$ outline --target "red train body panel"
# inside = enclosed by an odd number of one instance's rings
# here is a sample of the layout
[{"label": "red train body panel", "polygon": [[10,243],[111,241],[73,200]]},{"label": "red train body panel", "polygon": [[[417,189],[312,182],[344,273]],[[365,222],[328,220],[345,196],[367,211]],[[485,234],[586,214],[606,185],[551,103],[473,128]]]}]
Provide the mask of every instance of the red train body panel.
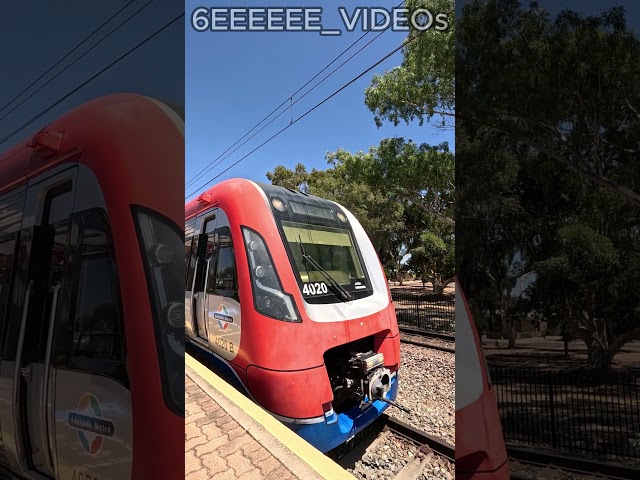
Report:
[{"label": "red train body panel", "polygon": [[456,285],[458,296],[456,307],[457,332],[456,336],[457,350],[462,353],[456,355],[456,450],[456,478],[467,480],[509,480],[508,460],[496,398],[486,365],[478,332],[462,290]]}]

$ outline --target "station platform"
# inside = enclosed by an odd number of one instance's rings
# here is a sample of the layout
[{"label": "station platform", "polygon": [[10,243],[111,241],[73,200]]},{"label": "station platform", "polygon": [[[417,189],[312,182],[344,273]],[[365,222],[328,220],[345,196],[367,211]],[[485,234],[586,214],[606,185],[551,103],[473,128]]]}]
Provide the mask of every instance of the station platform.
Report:
[{"label": "station platform", "polygon": [[185,480],[241,480],[269,480],[273,479],[294,480],[356,480],[353,476],[285,426],[263,409],[229,385],[187,353],[185,361],[185,399],[186,403],[185,434]]}]

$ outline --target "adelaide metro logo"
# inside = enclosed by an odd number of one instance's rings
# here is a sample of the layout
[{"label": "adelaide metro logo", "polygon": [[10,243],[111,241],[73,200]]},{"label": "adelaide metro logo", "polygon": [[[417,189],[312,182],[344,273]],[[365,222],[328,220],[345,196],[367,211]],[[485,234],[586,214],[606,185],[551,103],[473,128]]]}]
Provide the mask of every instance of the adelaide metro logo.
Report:
[{"label": "adelaide metro logo", "polygon": [[220,305],[217,310],[213,316],[217,321],[219,328],[223,331],[227,331],[229,323],[233,323],[233,317],[228,314],[228,310],[224,305]]},{"label": "adelaide metro logo", "polygon": [[77,431],[80,442],[83,448],[88,454],[93,455],[97,454],[101,450],[105,438],[113,438],[115,434],[115,427],[114,422],[103,417],[103,415],[100,404],[96,397],[90,393],[86,393],[81,398],[78,403],[76,411],[72,411],[68,413],[67,422],[69,426]]}]

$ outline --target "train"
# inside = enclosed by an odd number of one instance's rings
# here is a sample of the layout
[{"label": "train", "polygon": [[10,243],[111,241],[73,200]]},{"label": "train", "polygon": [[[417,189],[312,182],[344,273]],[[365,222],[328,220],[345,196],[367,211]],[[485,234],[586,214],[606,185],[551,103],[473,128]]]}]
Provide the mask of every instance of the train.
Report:
[{"label": "train", "polygon": [[372,244],[360,223],[348,210],[336,203],[293,189],[237,178],[220,182],[185,204],[185,339],[205,360],[212,369],[320,451],[327,452],[352,438],[395,402],[399,386],[400,340],[394,306],[385,274]]},{"label": "train", "polygon": [[483,352],[479,335],[466,298],[456,278],[456,378],[455,405],[456,445],[455,449],[456,477],[462,480],[510,480],[508,456],[505,444],[496,396]]},{"label": "train", "polygon": [[181,290],[184,276],[180,253],[183,240],[179,178],[184,176],[184,114],[181,107],[135,93],[103,96],[76,107],[0,155],[0,403],[0,476],[9,478],[118,480],[132,478],[182,478],[184,467],[182,449],[184,425],[184,307]]}]

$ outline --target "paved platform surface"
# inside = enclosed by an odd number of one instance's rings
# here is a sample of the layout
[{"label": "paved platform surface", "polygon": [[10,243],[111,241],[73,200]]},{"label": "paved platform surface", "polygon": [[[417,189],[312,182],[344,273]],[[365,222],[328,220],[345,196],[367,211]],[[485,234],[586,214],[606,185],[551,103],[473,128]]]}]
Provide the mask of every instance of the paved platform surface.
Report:
[{"label": "paved platform surface", "polygon": [[235,421],[206,393],[190,378],[186,375],[185,466],[185,480],[225,479],[251,480],[270,479],[297,480],[295,476],[254,438]]},{"label": "paved platform surface", "polygon": [[185,363],[185,400],[186,404],[185,433],[185,480],[229,479],[256,480],[262,479],[305,480],[356,480],[353,476],[298,436],[261,408],[218,377],[206,367],[187,355]]}]

